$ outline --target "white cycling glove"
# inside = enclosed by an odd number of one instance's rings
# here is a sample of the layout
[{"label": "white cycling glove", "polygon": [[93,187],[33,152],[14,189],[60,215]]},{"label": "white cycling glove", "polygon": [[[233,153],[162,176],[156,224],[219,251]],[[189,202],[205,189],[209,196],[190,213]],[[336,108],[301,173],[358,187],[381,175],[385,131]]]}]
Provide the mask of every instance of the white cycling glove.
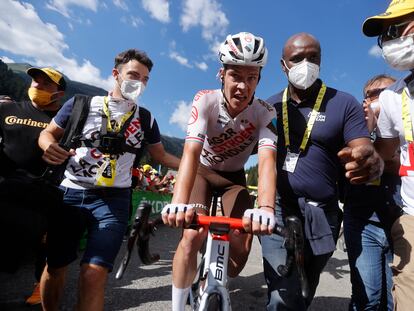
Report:
[{"label": "white cycling glove", "polygon": [[271,227],[275,228],[275,217],[273,213],[257,208],[253,208],[255,209],[249,209],[245,210],[244,215],[244,217],[250,218],[253,221],[259,222],[260,224],[264,224]]},{"label": "white cycling glove", "polygon": [[179,212],[184,212],[184,213],[189,210],[193,209],[193,205],[191,204],[176,203],[171,203],[166,205],[165,205],[161,212],[161,214],[176,214]]}]

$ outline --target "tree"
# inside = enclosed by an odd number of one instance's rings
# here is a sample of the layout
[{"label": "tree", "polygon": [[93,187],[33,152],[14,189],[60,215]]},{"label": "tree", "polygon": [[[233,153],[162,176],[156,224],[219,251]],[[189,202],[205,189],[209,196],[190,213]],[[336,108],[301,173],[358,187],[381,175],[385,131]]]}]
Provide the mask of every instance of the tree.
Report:
[{"label": "tree", "polygon": [[258,182],[258,166],[256,163],[256,165],[246,170],[247,175],[247,185],[253,186],[257,186]]},{"label": "tree", "polygon": [[6,95],[10,96],[14,100],[19,101],[28,98],[26,93],[27,89],[27,85],[23,79],[17,75],[13,73],[13,71],[9,69],[7,65],[0,58],[0,95]]}]

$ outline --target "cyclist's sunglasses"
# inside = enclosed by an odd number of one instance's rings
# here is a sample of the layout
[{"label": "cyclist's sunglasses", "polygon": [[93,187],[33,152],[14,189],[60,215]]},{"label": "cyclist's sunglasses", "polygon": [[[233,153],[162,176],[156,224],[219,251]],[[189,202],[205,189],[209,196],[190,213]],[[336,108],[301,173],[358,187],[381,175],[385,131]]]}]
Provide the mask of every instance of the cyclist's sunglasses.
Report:
[{"label": "cyclist's sunglasses", "polygon": [[412,22],[412,20],[408,21],[406,21],[399,24],[395,24],[388,26],[386,30],[380,35],[378,36],[377,43],[380,48],[382,48],[382,45],[384,41],[395,39],[401,36],[405,28],[406,27],[402,27],[405,26]]},{"label": "cyclist's sunglasses", "polygon": [[373,98],[378,97],[383,90],[385,90],[385,88],[377,88],[369,90],[368,90],[365,95],[364,99],[369,99]]}]

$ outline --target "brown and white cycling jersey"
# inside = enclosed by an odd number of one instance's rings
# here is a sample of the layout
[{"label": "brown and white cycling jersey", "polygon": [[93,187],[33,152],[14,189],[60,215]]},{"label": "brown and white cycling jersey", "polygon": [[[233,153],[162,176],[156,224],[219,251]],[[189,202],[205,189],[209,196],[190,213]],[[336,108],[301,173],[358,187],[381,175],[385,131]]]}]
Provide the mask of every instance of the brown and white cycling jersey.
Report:
[{"label": "brown and white cycling jersey", "polygon": [[264,147],[276,150],[277,137],[276,134],[276,114],[275,110],[272,106],[260,99],[254,98],[250,105],[234,118],[230,116],[225,105],[225,101],[221,89],[215,90],[206,90],[200,91],[195,95],[192,106],[192,110],[187,130],[186,141],[195,141],[203,144],[203,149],[200,156],[200,162],[211,169],[222,171],[236,171],[242,169],[247,161],[257,142],[259,150]]}]

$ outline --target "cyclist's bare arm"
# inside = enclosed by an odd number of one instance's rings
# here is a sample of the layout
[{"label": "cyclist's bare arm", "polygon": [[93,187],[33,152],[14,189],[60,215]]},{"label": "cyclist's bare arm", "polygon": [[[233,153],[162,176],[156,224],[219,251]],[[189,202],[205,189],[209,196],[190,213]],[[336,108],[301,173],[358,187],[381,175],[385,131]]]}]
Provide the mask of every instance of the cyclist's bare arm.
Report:
[{"label": "cyclist's bare arm", "polygon": [[73,149],[67,151],[63,148],[59,146],[58,142],[63,135],[64,129],[61,128],[52,120],[49,124],[40,134],[38,143],[40,147],[44,152],[42,158],[48,163],[52,165],[57,165],[62,164],[69,156],[76,155]]},{"label": "cyclist's bare arm", "polygon": [[272,149],[260,149],[258,153],[258,205],[268,209],[273,212],[272,208],[275,204],[276,188],[276,152]]},{"label": "cyclist's bare arm", "polygon": [[[275,203],[276,189],[276,151],[273,149],[259,149],[258,154],[258,206],[263,210],[268,212],[273,215],[274,211],[273,208]],[[272,234],[274,228],[260,223],[244,217],[243,220],[244,229],[255,234]]]},{"label": "cyclist's bare arm", "polygon": [[166,167],[174,169],[178,169],[180,163],[180,159],[169,153],[165,151],[165,149],[162,143],[157,143],[159,144],[148,145],[147,148],[150,154],[152,159],[156,162],[161,164]]},{"label": "cyclist's bare arm", "polygon": [[[276,190],[276,152],[271,149],[260,149],[258,153],[259,164],[258,171],[258,206],[269,211],[269,212],[273,213],[273,208],[275,204]],[[272,234],[272,228],[269,228],[267,233]]]},{"label": "cyclist's bare arm", "polygon": [[[196,176],[199,163],[199,160],[203,145],[196,142],[187,141],[184,146],[183,154],[178,172],[172,200],[172,203],[188,203]],[[162,215],[164,223],[169,225],[172,227],[182,227],[184,223],[190,224],[192,220],[194,211],[189,209],[187,212],[171,213]]]}]

